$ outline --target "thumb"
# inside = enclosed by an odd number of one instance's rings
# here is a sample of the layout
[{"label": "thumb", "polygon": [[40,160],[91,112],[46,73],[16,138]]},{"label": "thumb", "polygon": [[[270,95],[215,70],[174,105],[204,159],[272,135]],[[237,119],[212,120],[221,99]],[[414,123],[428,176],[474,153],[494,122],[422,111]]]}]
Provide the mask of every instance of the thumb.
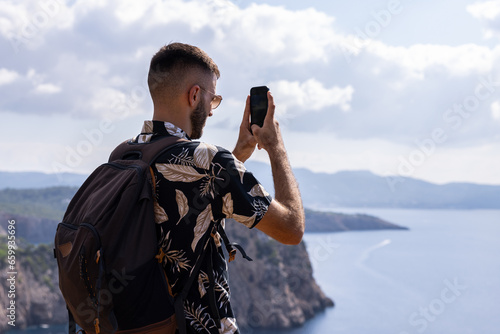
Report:
[{"label": "thumb", "polygon": [[241,124],[244,128],[248,129],[250,126],[250,96],[247,96],[246,103],[243,115],[243,119]]},{"label": "thumb", "polygon": [[264,120],[264,123],[267,123],[273,120],[274,119],[275,111],[275,106],[274,99],[270,91],[267,92],[268,103],[268,107],[266,116]]}]

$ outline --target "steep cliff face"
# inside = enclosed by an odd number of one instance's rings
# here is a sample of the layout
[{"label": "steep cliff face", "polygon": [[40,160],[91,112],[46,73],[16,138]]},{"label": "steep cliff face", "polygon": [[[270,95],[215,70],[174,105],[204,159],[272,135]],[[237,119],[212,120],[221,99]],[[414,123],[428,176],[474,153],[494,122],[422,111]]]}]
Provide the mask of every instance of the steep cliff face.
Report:
[{"label": "steep cliff face", "polygon": [[10,214],[0,211],[0,235],[6,235],[7,220],[14,219],[16,222],[16,235],[34,244],[45,243],[52,242],[54,237],[57,226],[59,221],[53,219],[17,214]]},{"label": "steep cliff face", "polygon": [[[254,262],[248,262],[237,255],[237,260],[229,264],[230,282],[232,293],[232,299],[239,324],[244,328],[288,328],[300,325],[326,307],[334,304],[324,295],[313,279],[311,265],[304,245],[292,246],[280,245],[257,230],[250,230],[235,221],[227,221],[228,235],[232,242],[237,242],[244,246],[249,256],[254,258]],[[64,323],[68,320],[64,301],[59,291],[56,260],[52,258],[52,245],[43,245],[35,246],[27,244],[21,244],[16,255],[17,278],[16,283],[16,329],[32,325]],[[8,287],[0,285],[0,300],[7,300]],[[5,283],[6,264],[3,258],[0,266],[1,278]],[[4,322],[0,322],[0,331],[13,329]],[[0,308],[0,317],[5,318],[7,314],[5,308]],[[1,244],[6,245],[5,237],[2,237]]]},{"label": "steep cliff face", "polygon": [[[326,307],[334,305],[332,301],[324,295],[312,276],[312,269],[304,243],[297,246],[284,246],[272,240],[257,230],[249,230],[238,223],[228,220],[227,225],[227,232],[231,241],[240,243],[254,261],[248,262],[237,255],[237,260],[229,264],[230,284],[232,291],[232,303],[239,323],[242,328],[288,328],[300,325]],[[45,245],[35,246],[21,242],[19,250],[16,254],[16,329],[32,325],[63,323],[67,321],[67,313],[64,301],[59,291],[57,265],[52,254],[52,246]],[[51,188],[36,191],[30,190],[3,190],[4,203],[0,207],[0,278],[4,283],[7,279],[5,248],[6,244],[5,236],[8,219],[16,219],[16,238],[23,238],[32,243],[52,243],[58,221],[52,217],[62,217],[69,198],[73,195],[77,188]],[[331,213],[323,213],[306,210],[307,232],[328,232],[388,228],[401,228],[374,217],[363,215],[346,215]],[[0,300],[7,301],[8,284],[0,284]],[[0,325],[0,332],[10,328],[4,320]],[[6,319],[6,308],[0,308],[0,318]]]},{"label": "steep cliff face", "polygon": [[[15,269],[17,273],[15,276],[15,298],[8,298],[8,294],[12,292],[9,284],[2,284],[0,287],[0,299],[5,303],[15,299],[15,327],[8,325],[7,321],[0,322],[0,332],[16,328],[23,328],[32,325],[62,323],[67,320],[67,313],[63,299],[59,292],[57,280],[57,266],[55,262],[52,258],[52,247],[45,245],[36,246],[20,244],[16,252],[16,262]],[[6,282],[9,277],[6,263],[3,258],[0,264],[0,275],[2,282]],[[7,309],[3,307],[0,310],[0,319],[7,319]],[[1,240],[2,246],[7,244],[6,238],[2,236]]]},{"label": "steep cliff face", "polygon": [[237,255],[237,259],[229,264],[230,287],[232,292],[232,304],[239,324],[243,329],[254,328],[289,328],[299,326],[319,312],[330,306],[334,306],[332,300],[325,296],[313,278],[311,265],[308,254],[303,243],[296,246],[290,246],[282,245],[257,230],[250,230],[235,221],[227,220],[226,229],[230,241],[239,243],[253,260],[250,262]]}]

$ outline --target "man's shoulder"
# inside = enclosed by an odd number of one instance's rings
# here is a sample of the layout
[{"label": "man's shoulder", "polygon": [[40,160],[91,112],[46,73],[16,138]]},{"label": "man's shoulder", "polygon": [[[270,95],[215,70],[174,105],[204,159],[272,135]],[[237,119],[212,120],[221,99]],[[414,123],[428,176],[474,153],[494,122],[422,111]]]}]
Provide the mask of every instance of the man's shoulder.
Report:
[{"label": "man's shoulder", "polygon": [[[177,143],[170,148],[165,150],[156,160],[156,163],[176,163],[180,162],[184,159],[199,161],[200,168],[211,162],[218,162],[232,160],[236,159],[232,153],[228,150],[226,148],[202,141],[182,141]],[[204,161],[208,163],[201,163]]]}]

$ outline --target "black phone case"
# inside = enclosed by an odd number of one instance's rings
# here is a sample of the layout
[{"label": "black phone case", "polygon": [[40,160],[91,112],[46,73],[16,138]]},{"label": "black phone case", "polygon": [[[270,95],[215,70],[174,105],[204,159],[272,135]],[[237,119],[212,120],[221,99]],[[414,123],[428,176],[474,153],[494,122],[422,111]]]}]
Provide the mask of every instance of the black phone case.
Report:
[{"label": "black phone case", "polygon": [[250,93],[250,98],[251,120],[251,124],[255,124],[261,127],[263,126],[264,120],[267,114],[268,102],[267,93],[269,90],[269,88],[265,86],[255,87],[251,88]]}]

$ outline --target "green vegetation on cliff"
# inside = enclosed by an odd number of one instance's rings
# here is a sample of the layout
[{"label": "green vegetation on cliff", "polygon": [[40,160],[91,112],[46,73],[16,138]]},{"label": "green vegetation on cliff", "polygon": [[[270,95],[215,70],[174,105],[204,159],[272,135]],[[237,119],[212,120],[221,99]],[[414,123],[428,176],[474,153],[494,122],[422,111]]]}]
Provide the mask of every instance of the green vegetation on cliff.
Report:
[{"label": "green vegetation on cliff", "polygon": [[78,188],[68,187],[50,187],[52,188],[32,189],[8,189],[0,190],[0,211],[5,213],[51,219],[56,220],[60,220],[70,200],[76,192]]},{"label": "green vegetation on cliff", "polygon": [[[52,242],[57,225],[62,219],[67,206],[78,189],[73,187],[53,187],[38,189],[8,189],[0,190],[0,218],[4,220],[13,218],[17,219],[17,233],[31,243],[45,243]],[[403,229],[403,228],[373,216],[362,214],[345,214],[329,212],[323,212],[306,209],[306,232],[337,232],[353,230]],[[263,244],[261,253],[270,256],[265,250],[267,246]]]}]

